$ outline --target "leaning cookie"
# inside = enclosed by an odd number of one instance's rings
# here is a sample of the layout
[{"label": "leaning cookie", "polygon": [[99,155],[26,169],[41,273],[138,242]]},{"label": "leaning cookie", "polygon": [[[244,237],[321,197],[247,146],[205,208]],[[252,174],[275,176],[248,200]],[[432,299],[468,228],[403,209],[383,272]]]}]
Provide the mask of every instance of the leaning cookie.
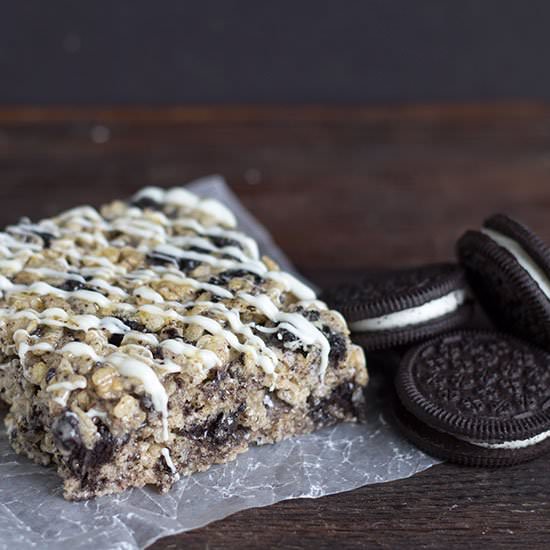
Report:
[{"label": "leaning cookie", "polygon": [[343,285],[325,292],[323,298],[335,309],[340,310],[348,322],[355,342],[361,344],[369,351],[393,348],[422,340],[462,326],[470,319],[472,311],[472,303],[469,297],[463,270],[455,264],[435,264],[418,267],[370,274],[364,277],[360,283]]},{"label": "leaning cookie", "polygon": [[396,421],[405,436],[426,452],[435,456],[465,465],[496,467],[510,465],[530,460],[550,450],[550,411],[547,406],[550,399],[550,355],[519,340],[491,331],[457,331],[427,342],[408,352],[401,363],[396,380],[398,402],[394,408]]},{"label": "leaning cookie", "polygon": [[466,269],[469,282],[474,292],[487,313],[500,329],[525,339],[550,351],[550,249],[538,236],[525,226],[509,217],[498,213],[487,220],[479,231],[467,231],[457,243],[457,252],[461,263]]}]

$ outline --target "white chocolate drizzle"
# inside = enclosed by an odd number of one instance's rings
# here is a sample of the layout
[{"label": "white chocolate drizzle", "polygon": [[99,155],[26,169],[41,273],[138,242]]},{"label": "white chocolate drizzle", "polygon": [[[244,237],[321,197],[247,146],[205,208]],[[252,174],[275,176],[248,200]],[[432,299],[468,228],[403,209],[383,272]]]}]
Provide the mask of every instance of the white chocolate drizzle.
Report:
[{"label": "white chocolate drizzle", "polygon": [[61,353],[65,353],[77,357],[86,357],[91,359],[96,362],[100,361],[100,358],[95,351],[90,345],[84,343],[78,342],[70,342],[61,348]]},{"label": "white chocolate drizzle", "polygon": [[291,313],[281,312],[270,299],[267,295],[253,296],[246,293],[240,293],[238,296],[260,311],[269,319],[280,327],[285,329],[297,336],[305,345],[313,345],[317,344],[321,350],[320,378],[323,380],[328,365],[328,361],[330,350],[330,345],[327,339],[320,330],[302,315],[295,313]]},{"label": "white chocolate drizzle", "polygon": [[169,449],[165,447],[166,448],[162,448],[161,453],[165,461],[167,466],[170,470],[173,475],[178,479],[179,475],[171,457]]},{"label": "white chocolate drizzle", "polygon": [[209,350],[201,349],[186,343],[173,339],[167,339],[160,344],[162,349],[167,351],[176,356],[184,355],[183,356],[192,358],[198,355],[207,369],[210,369],[221,364],[221,361],[215,353]]},{"label": "white chocolate drizzle", "polygon": [[124,376],[138,379],[143,385],[145,392],[150,395],[154,407],[162,416],[162,431],[163,439],[167,440],[169,436],[168,431],[168,396],[164,387],[160,381],[158,376],[150,366],[143,362],[122,353],[114,353],[106,358],[106,362],[115,367],[120,374]]},{"label": "white chocolate drizzle", "polygon": [[61,390],[63,392],[61,396],[57,396],[52,399],[62,406],[66,406],[68,398],[71,392],[77,389],[82,389],[86,387],[86,382],[84,379],[80,379],[74,382],[65,381],[52,384],[47,387],[46,391],[50,392],[57,391]]},{"label": "white chocolate drizzle", "polygon": [[189,211],[197,210],[209,216],[224,226],[233,227],[237,225],[234,215],[224,206],[218,201],[211,199],[201,199],[192,193],[182,188],[175,188],[167,190],[156,187],[146,187],[133,197],[134,201],[147,198],[159,204],[163,204],[172,205],[185,208]]}]

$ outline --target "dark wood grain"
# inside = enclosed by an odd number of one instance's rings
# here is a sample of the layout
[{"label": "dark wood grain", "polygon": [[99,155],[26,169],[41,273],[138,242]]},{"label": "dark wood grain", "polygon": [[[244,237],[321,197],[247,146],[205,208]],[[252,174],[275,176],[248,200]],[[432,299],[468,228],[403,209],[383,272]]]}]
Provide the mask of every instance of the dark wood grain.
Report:
[{"label": "dark wood grain", "polygon": [[[346,276],[347,270],[411,264],[452,258],[455,239],[466,227],[475,226],[493,211],[506,211],[523,219],[550,241],[550,108],[542,104],[360,108],[309,107],[303,108],[270,107],[131,109],[36,108],[0,109],[0,221],[6,224],[25,214],[37,219],[78,203],[95,203],[130,194],[145,184],[174,185],[213,172],[224,174],[240,198],[270,229],[281,246],[308,275],[323,284]],[[257,548],[450,547],[548,547],[550,536],[550,458],[542,458],[532,463],[503,470],[473,470],[444,464],[410,479],[315,500],[294,501],[238,514],[196,531],[160,541],[153,548]]]}]

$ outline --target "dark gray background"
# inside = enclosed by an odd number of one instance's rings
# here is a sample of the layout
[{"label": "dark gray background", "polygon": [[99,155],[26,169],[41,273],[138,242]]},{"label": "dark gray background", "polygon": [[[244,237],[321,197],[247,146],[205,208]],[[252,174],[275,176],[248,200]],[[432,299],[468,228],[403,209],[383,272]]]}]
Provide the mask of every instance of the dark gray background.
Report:
[{"label": "dark gray background", "polygon": [[550,47],[550,1],[349,0],[329,1],[158,1],[152,0],[20,1],[0,3],[0,103],[134,103],[331,102],[465,100],[482,100],[550,97],[550,73],[548,66]]}]

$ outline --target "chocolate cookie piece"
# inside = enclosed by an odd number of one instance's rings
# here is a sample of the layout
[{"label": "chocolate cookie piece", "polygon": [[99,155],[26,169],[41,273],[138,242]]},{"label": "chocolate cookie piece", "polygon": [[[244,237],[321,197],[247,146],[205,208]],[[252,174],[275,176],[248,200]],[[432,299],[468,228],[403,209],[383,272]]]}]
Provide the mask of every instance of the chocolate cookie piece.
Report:
[{"label": "chocolate cookie piece", "polygon": [[396,406],[396,418],[405,435],[427,452],[446,459],[473,466],[502,466],[530,460],[550,449],[550,355],[517,339],[492,331],[457,331],[429,341],[409,351],[402,360],[396,379],[396,389],[400,404]]},{"label": "chocolate cookie piece", "polygon": [[454,264],[435,264],[424,266],[369,274],[356,284],[343,285],[325,292],[323,297],[332,307],[341,311],[350,325],[354,340],[369,350],[387,349],[422,340],[464,325],[470,317],[472,309],[467,290],[464,272],[460,267]]},{"label": "chocolate cookie piece", "polygon": [[505,215],[498,214],[486,220],[480,231],[467,231],[457,243],[457,253],[460,261],[466,270],[469,283],[480,302],[497,327],[516,336],[521,337],[545,349],[550,351],[550,249],[540,238],[525,226]]}]

